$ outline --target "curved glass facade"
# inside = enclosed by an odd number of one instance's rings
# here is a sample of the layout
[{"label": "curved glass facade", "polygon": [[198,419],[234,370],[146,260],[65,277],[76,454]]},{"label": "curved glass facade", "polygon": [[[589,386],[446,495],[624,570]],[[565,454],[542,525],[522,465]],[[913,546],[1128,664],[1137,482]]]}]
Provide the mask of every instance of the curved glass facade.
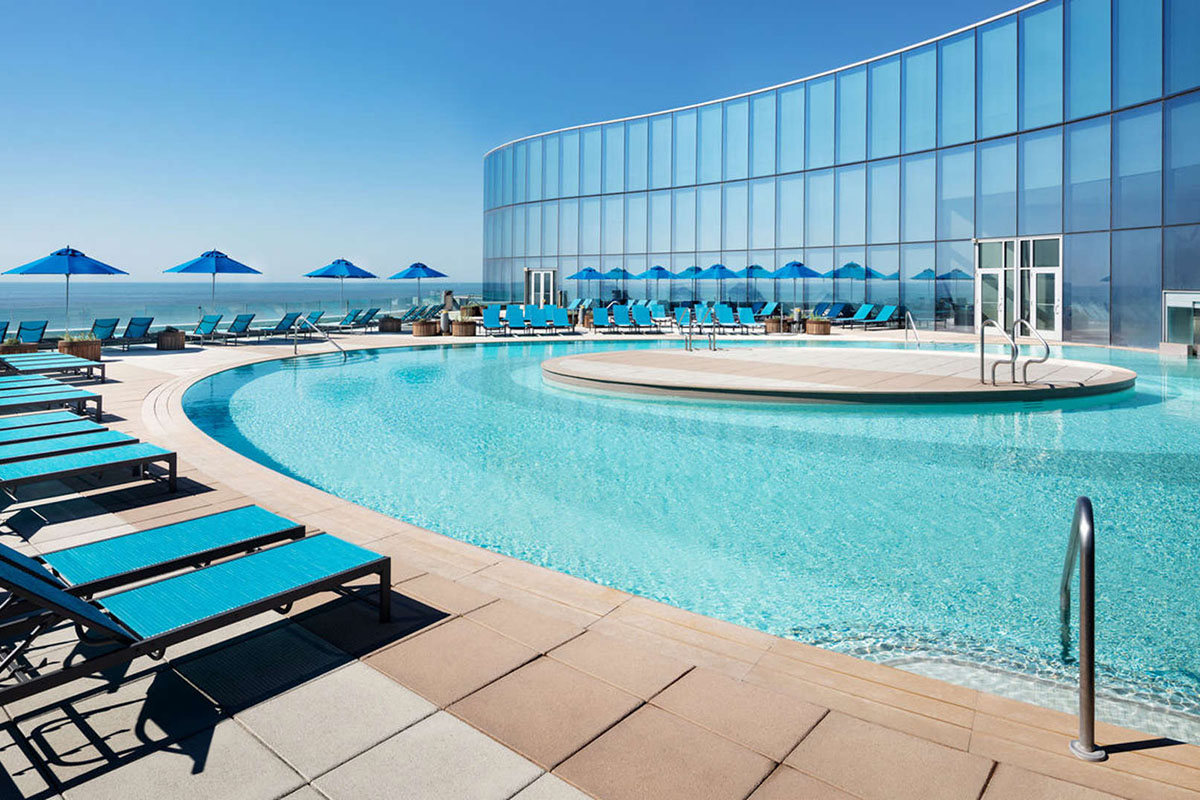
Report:
[{"label": "curved glass facade", "polygon": [[[1200,290],[1200,90],[1200,3],[1195,0],[1045,0],[903,51],[771,89],[679,110],[558,131],[512,142],[488,153],[484,162],[484,288],[488,300],[524,300],[530,272],[554,272],[560,289],[580,289],[564,279],[582,267],[638,273],[655,264],[674,270],[721,263],[735,270],[754,263],[774,269],[796,259],[828,278],[699,286],[700,298],[775,299],[806,305],[824,301],[901,303],[921,326],[971,331],[981,317],[1030,318],[1039,329],[1065,340],[1154,347],[1164,336],[1164,295]],[[692,298],[692,282],[607,282],[580,287],[585,295]],[[863,270],[836,271],[851,262]]]}]

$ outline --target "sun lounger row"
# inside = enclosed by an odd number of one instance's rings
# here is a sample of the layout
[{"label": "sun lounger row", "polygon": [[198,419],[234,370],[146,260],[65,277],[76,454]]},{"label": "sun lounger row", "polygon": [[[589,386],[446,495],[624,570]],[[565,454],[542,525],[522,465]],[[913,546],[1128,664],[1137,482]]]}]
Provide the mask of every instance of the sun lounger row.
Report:
[{"label": "sun lounger row", "polygon": [[98,371],[102,383],[106,380],[106,367],[104,363],[52,351],[0,355],[0,375],[43,375],[47,373],[54,373],[74,375],[85,375],[90,378],[95,378]]},{"label": "sun lounger row", "polygon": [[521,306],[513,304],[504,309],[504,319],[500,317],[501,309],[498,305],[486,306],[483,311],[483,329],[486,335],[502,335],[516,332],[552,334],[575,332],[575,327],[571,320],[567,309],[555,306],[540,307],[532,305]]},{"label": "sun lounger row", "polygon": [[89,405],[97,422],[101,421],[103,414],[101,395],[84,389],[77,388],[40,374],[18,373],[0,376],[0,414],[71,408],[80,416],[86,415]]}]

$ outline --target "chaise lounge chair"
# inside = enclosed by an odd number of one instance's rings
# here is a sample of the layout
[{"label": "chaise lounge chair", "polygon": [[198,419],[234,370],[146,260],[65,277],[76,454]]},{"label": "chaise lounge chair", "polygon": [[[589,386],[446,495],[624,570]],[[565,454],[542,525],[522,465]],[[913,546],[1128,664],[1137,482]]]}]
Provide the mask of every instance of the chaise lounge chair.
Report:
[{"label": "chaise lounge chair", "polygon": [[532,328],[526,328],[527,323],[520,305],[509,305],[506,309],[506,324],[510,332],[519,331],[526,331],[532,334]]},{"label": "chaise lounge chair", "polygon": [[737,320],[743,332],[750,333],[759,328],[764,335],[766,331],[766,326],[764,321],[756,318],[751,307],[741,306],[737,310]]},{"label": "chaise lounge chair", "polygon": [[153,321],[154,317],[132,317],[123,333],[120,337],[101,343],[106,346],[111,344],[121,346],[123,350],[127,351],[132,344],[143,344],[155,341],[155,338],[148,333]]},{"label": "chaise lounge chair", "polygon": [[373,325],[378,328],[378,323],[375,318],[382,309],[379,307],[373,307],[368,309],[364,314],[355,320],[351,327],[356,330],[360,330],[367,331]]},{"label": "chaise lounge chair", "polygon": [[874,304],[868,303],[864,303],[859,306],[854,315],[844,318],[831,320],[834,324],[852,326],[856,323],[862,322],[868,318],[868,317],[875,308]]},{"label": "chaise lounge chair", "polygon": [[351,309],[337,322],[318,325],[321,330],[326,332],[337,331],[342,331],[352,329],[357,318],[362,313],[362,309]]},{"label": "chaise lounge chair", "polygon": [[263,338],[270,338],[289,335],[301,315],[301,312],[288,312],[273,326],[269,328],[261,328],[253,329],[252,332],[260,341]]},{"label": "chaise lounge chair", "polygon": [[270,548],[115,593],[89,603],[64,588],[5,561],[0,561],[0,582],[19,602],[0,624],[0,630],[13,644],[0,666],[7,669],[45,631],[60,621],[75,623],[82,641],[109,641],[116,647],[69,663],[59,669],[42,674],[25,675],[25,680],[0,688],[0,704],[7,704],[146,655],[161,657],[167,647],[222,628],[268,610],[286,608],[299,599],[338,588],[373,573],[379,576],[379,621],[390,621],[390,559],[325,533]]},{"label": "chaise lounge chair", "polygon": [[6,444],[0,444],[0,465],[85,451],[96,450],[137,443],[137,439],[122,432],[103,429],[88,433]]},{"label": "chaise lounge chair", "polygon": [[882,307],[876,316],[872,318],[864,320],[862,324],[865,329],[875,325],[884,326],[896,325],[898,328],[900,325],[900,319],[898,313],[898,307],[894,305],[888,305]]},{"label": "chaise lounge chair", "polygon": [[54,351],[37,352],[38,353],[8,354],[0,357],[0,370],[20,375],[43,375],[47,373],[57,373],[81,375],[85,373],[90,378],[95,378],[95,372],[100,372],[100,382],[106,381],[106,364]]},{"label": "chaise lounge chair", "polygon": [[88,404],[92,405],[95,421],[100,421],[103,415],[101,395],[86,390],[63,386],[61,390],[43,391],[39,389],[24,393],[20,391],[0,393],[0,414],[5,414],[22,411],[60,409],[64,407],[73,407],[80,416],[86,415]]},{"label": "chaise lounge chair", "polygon": [[660,327],[653,319],[650,308],[644,305],[638,305],[631,309],[633,323],[643,332],[652,330],[658,333],[662,332]]},{"label": "chaise lounge chair", "polygon": [[162,463],[167,466],[169,491],[175,492],[177,484],[177,453],[146,443],[138,442],[62,455],[52,455],[4,464],[0,464],[0,489],[11,496],[14,490],[21,486],[82,475],[95,474],[110,470],[131,468],[136,476],[144,478],[150,475],[146,469],[150,464]]},{"label": "chaise lounge chair", "polygon": [[43,341],[48,323],[45,319],[41,321],[21,321],[15,336],[16,342],[22,344],[39,344]]},{"label": "chaise lounge chair", "polygon": [[219,314],[204,315],[193,331],[189,333],[185,333],[185,340],[197,340],[202,344],[207,340],[215,340],[218,336],[216,329],[223,316]]},{"label": "chaise lounge chair", "polygon": [[0,446],[12,444],[59,438],[63,438],[103,431],[108,429],[92,421],[67,412],[53,412],[50,414],[24,415],[28,416],[52,416],[57,413],[62,415],[61,421],[15,427],[0,428]]},{"label": "chaise lounge chair", "polygon": [[553,311],[553,320],[555,330],[570,333],[576,333],[574,324],[572,323],[567,309],[555,307]]},{"label": "chaise lounge chair", "polygon": [[237,315],[226,331],[214,331],[214,341],[218,340],[225,344],[236,343],[239,338],[248,338],[251,334],[250,325],[256,315],[253,313],[246,313]]},{"label": "chaise lounge chair", "polygon": [[112,341],[115,335],[115,331],[119,323],[119,318],[97,318],[94,321],[89,334],[95,339],[100,341],[102,346],[106,343]]},{"label": "chaise lounge chair", "polygon": [[483,308],[482,323],[485,335],[500,335],[507,332],[507,327],[500,317],[500,306],[494,305],[490,305]]}]

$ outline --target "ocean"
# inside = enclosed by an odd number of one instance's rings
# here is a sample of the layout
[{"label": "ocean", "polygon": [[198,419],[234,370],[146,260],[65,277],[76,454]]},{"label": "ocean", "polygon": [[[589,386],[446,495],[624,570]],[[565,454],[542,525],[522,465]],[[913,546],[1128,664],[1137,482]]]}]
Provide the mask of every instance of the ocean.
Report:
[{"label": "ocean", "polygon": [[[187,280],[131,281],[118,277],[71,280],[69,328],[74,331],[89,331],[94,318],[120,317],[122,328],[130,316],[153,316],[155,325],[192,325],[206,313],[221,313],[229,320],[238,313],[256,313],[256,320],[273,321],[289,311],[325,311],[327,316],[339,315],[346,309],[379,306],[385,311],[409,308],[418,301],[416,281],[352,280],[345,281],[345,302],[341,300],[339,281],[331,279],[313,279],[301,282],[272,282],[217,276],[215,303],[210,283]],[[0,277],[0,321],[10,320],[10,334],[21,320],[48,320],[50,334],[64,330],[64,281],[26,280],[16,276]],[[420,302],[439,302],[443,291],[451,288],[457,296],[481,297],[483,284],[448,280],[422,280]]]}]

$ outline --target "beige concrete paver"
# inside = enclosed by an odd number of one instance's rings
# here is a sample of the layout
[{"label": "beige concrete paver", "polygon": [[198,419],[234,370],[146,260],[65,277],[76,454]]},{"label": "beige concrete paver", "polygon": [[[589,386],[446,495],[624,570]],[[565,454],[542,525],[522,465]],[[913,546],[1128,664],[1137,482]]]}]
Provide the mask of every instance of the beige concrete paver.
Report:
[{"label": "beige concrete paver", "polygon": [[991,760],[949,748],[836,712],[831,712],[799,744],[786,761],[788,765],[826,782],[869,800],[974,800],[979,797],[993,765]]},{"label": "beige concrete paver", "polygon": [[333,800],[506,800],[541,776],[540,768],[445,712],[438,712],[317,779],[313,785]]},{"label": "beige concrete paver", "polygon": [[1119,800],[1117,796],[1041,775],[1016,767],[1000,763],[993,773],[981,800]]},{"label": "beige concrete paver", "polygon": [[731,800],[748,796],[776,765],[770,760],[683,719],[647,704],[594,741],[555,770],[556,774],[587,792],[607,800]]},{"label": "beige concrete paver", "polygon": [[541,613],[528,606],[509,600],[501,599],[469,613],[466,618],[484,625],[543,653],[581,634],[585,628]]},{"label": "beige concrete paver", "polygon": [[439,576],[431,574],[426,574],[398,584],[397,590],[424,603],[457,615],[463,615],[482,607],[496,600],[493,596]]},{"label": "beige concrete paver", "polygon": [[856,800],[856,796],[804,774],[786,765],[780,765],[749,798],[749,800]]},{"label": "beige concrete paver", "polygon": [[588,800],[589,796],[550,773],[539,778],[526,788],[516,794],[512,800]]},{"label": "beige concrete paver", "polygon": [[550,651],[550,657],[603,680],[643,699],[649,699],[689,669],[689,664],[593,631],[589,631]]},{"label": "beige concrete paver", "polygon": [[544,656],[497,680],[449,707],[449,711],[545,768],[553,768],[641,704],[640,699],[611,685]]}]

